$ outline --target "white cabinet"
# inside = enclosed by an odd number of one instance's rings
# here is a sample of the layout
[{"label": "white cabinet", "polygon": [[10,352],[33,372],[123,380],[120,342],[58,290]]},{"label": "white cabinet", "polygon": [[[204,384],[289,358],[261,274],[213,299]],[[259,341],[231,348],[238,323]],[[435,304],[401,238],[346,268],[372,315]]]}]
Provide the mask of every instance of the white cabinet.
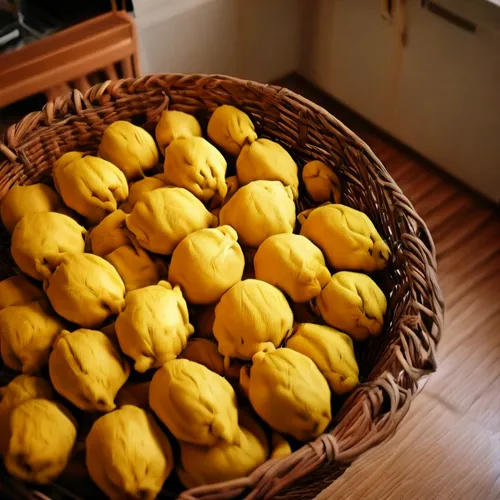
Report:
[{"label": "white cabinet", "polygon": [[302,14],[304,24],[300,71],[305,77],[368,119],[492,200],[500,201],[500,7],[487,0],[441,0],[433,3],[437,10],[457,16],[458,22],[465,21],[466,29],[422,7],[420,0],[393,1],[392,20],[385,20],[381,14],[381,2],[361,0],[312,0]]}]

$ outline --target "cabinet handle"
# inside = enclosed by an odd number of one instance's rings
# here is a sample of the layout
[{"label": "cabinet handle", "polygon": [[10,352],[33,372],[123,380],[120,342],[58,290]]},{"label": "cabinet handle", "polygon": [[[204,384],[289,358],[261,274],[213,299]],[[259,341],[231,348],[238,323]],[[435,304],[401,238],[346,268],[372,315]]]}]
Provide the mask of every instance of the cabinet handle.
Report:
[{"label": "cabinet handle", "polygon": [[477,32],[477,27],[474,23],[444,7],[435,2],[428,0],[422,0],[421,3],[422,7],[426,8],[429,12],[438,16],[450,23],[466,31],[473,33]]}]

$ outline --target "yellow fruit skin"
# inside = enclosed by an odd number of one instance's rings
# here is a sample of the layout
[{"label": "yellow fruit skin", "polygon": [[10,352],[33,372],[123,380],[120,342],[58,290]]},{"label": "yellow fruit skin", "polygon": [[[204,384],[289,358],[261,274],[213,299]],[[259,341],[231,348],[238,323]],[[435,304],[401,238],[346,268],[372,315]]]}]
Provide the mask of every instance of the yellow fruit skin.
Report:
[{"label": "yellow fruit skin", "polygon": [[125,223],[126,215],[122,210],[116,210],[103,219],[101,222],[90,231],[89,236],[91,244],[92,253],[102,257],[112,252],[118,248],[129,243],[128,231]]},{"label": "yellow fruit skin", "polygon": [[220,194],[216,193],[210,202],[210,210],[213,212],[218,210],[220,214],[220,210],[232,197],[237,191],[240,187],[238,181],[237,176],[230,176],[225,179],[227,189],[226,194],[223,199]]},{"label": "yellow fruit skin", "polygon": [[227,191],[225,176],[227,165],[225,158],[215,147],[202,137],[188,137],[174,140],[165,150],[164,177],[167,184],[185,188],[203,202],[207,202],[217,193],[221,200],[225,198]]},{"label": "yellow fruit skin", "polygon": [[329,204],[300,213],[298,218],[302,226],[300,234],[308,238],[322,250],[329,264],[337,270],[356,270],[371,272],[382,269],[387,265],[390,254],[389,247],[382,239],[371,221],[364,213],[340,204]]},{"label": "yellow fruit skin", "polygon": [[6,454],[11,434],[10,421],[11,415],[14,409],[24,402],[30,399],[39,398],[51,400],[54,399],[54,393],[48,381],[40,377],[28,375],[18,375],[6,386],[0,388],[0,458]]},{"label": "yellow fruit skin", "polygon": [[213,328],[213,332],[219,344],[219,352],[226,357],[233,357],[249,361],[255,353],[261,351],[271,351],[278,347],[291,331],[293,324],[293,314],[283,293],[276,288],[262,281],[250,279],[239,282],[223,295],[215,310],[215,320]]},{"label": "yellow fruit skin", "polygon": [[86,463],[91,478],[100,489],[111,499],[117,500],[127,498],[154,500],[160,492],[174,465],[172,449],[168,440],[152,416],[142,409],[128,405],[101,417],[94,423],[86,440]]},{"label": "yellow fruit skin", "polygon": [[230,384],[223,378],[202,365],[185,359],[175,359],[164,364],[154,375],[150,387],[150,406],[156,414],[177,439],[200,445],[212,446],[219,440],[230,443],[238,442],[240,437],[238,425],[238,417],[236,395]]},{"label": "yellow fruit skin", "polygon": [[56,391],[80,409],[87,411],[109,412],[117,407],[114,402],[116,395],[128,378],[130,371],[130,367],[119,351],[104,333],[94,330],[80,329],[71,333],[67,331],[62,332],[55,344],[49,360],[49,372],[51,381]]},{"label": "yellow fruit skin", "polygon": [[189,322],[188,307],[178,286],[172,288],[169,283],[162,281],[158,285],[145,287],[128,293],[125,299],[125,307],[116,320],[115,327],[120,346],[123,352],[135,360],[135,369],[140,372],[161,366],[166,362],[176,358],[186,346],[187,340],[195,329]]},{"label": "yellow fruit skin", "polygon": [[254,258],[255,277],[277,287],[289,296],[296,303],[306,302],[317,296],[330,280],[330,273],[326,265],[322,252],[313,243],[303,236],[287,233],[270,236],[259,247]]},{"label": "yellow fruit skin", "polygon": [[286,347],[305,355],[313,361],[328,382],[333,392],[340,395],[347,393],[354,389],[358,383],[359,369],[355,357],[352,339],[346,334],[327,326],[308,323],[296,324],[293,334],[286,343]]},{"label": "yellow fruit skin", "polygon": [[179,285],[189,302],[195,304],[209,304],[218,301],[227,290],[241,280],[245,265],[245,261],[242,249],[238,243],[238,234],[231,226],[220,226],[212,229],[203,229],[190,234],[184,238],[174,250],[169,268],[169,282],[174,285]]},{"label": "yellow fruit skin", "polygon": [[42,281],[50,276],[60,261],[61,256],[65,253],[84,253],[87,230],[68,216],[53,212],[39,212],[25,215],[15,227],[11,242],[11,254],[19,268],[24,272],[35,279]]},{"label": "yellow fruit skin", "polygon": [[292,436],[296,439],[304,442],[315,438],[323,433],[331,421],[330,392],[327,382],[314,363],[306,356],[287,348],[281,348],[268,353],[259,352],[252,358],[253,365],[242,369],[240,382],[245,390],[254,409],[261,418],[276,431]]},{"label": "yellow fruit skin", "polygon": [[220,353],[219,353],[217,344],[210,340],[203,338],[194,338],[196,339],[189,340],[185,348],[182,352],[180,356],[182,359],[186,359],[203,365],[213,372],[214,372],[221,376],[224,376],[224,359]]},{"label": "yellow fruit skin", "polygon": [[177,475],[186,488],[192,488],[206,484],[211,484],[244,477],[248,475],[267,460],[269,453],[269,448],[265,432],[253,418],[246,414],[240,413],[239,439],[237,443],[229,443],[220,441],[210,447],[201,446],[184,442],[179,442],[181,451],[181,462],[177,469]]},{"label": "yellow fruit skin", "polygon": [[202,137],[202,129],[196,118],[190,114],[174,110],[168,110],[162,112],[158,123],[155,130],[156,140],[163,155],[166,147],[173,141],[180,138],[195,137]]},{"label": "yellow fruit skin", "polygon": [[131,214],[127,216],[126,222],[127,226],[134,234],[142,247],[152,252],[165,255],[170,255],[183,238],[195,231],[217,225],[217,220],[193,194],[182,188],[169,188],[165,187],[144,194],[141,199],[135,206]]},{"label": "yellow fruit skin", "polygon": [[318,160],[314,160],[305,165],[302,172],[302,178],[306,187],[307,192],[316,203],[323,203],[328,202],[341,203],[341,185],[338,177],[331,167]]},{"label": "yellow fruit skin", "polygon": [[44,304],[37,302],[9,307],[0,311],[1,356],[5,364],[14,370],[28,374],[35,374],[47,363],[51,347],[59,333],[63,330],[65,326],[61,319],[46,312]]},{"label": "yellow fruit skin", "polygon": [[2,221],[8,232],[12,234],[17,223],[26,215],[30,213],[41,212],[48,212],[57,211],[64,207],[62,200],[52,188],[43,184],[32,184],[34,185],[22,186],[16,185],[9,189],[0,206],[0,212]]},{"label": "yellow fruit skin", "polygon": [[122,172],[113,164],[101,158],[87,156],[70,162],[66,164],[63,157],[54,164],[53,177],[55,186],[67,206],[71,208],[88,219],[91,224],[96,224],[110,213],[117,209],[118,202],[124,201],[128,196],[128,187],[127,180]]},{"label": "yellow fruit skin", "polygon": [[207,132],[210,139],[227,152],[232,155],[239,155],[242,147],[246,144],[252,144],[257,138],[253,124],[248,115],[239,109],[229,105],[222,105],[215,109],[208,123]]},{"label": "yellow fruit skin", "polygon": [[155,176],[156,177],[147,177],[141,180],[135,182],[129,185],[129,195],[125,203],[120,206],[120,209],[129,214],[133,209],[135,205],[141,198],[143,194],[163,187],[166,185],[163,179],[163,174],[161,179]]},{"label": "yellow fruit skin", "polygon": [[239,189],[226,205],[225,204],[220,212],[220,225],[231,225],[238,232],[240,244],[247,246],[257,248],[265,239],[275,234],[286,233],[292,233],[295,226],[295,207],[291,190],[278,181],[259,180],[251,183]]},{"label": "yellow fruit skin", "polygon": [[260,180],[279,181],[291,188],[294,200],[298,195],[298,169],[297,165],[291,156],[282,146],[277,143],[267,139],[257,139],[251,144],[244,145],[238,157],[236,164],[237,174],[240,185],[244,186],[254,181]]},{"label": "yellow fruit skin", "polygon": [[9,448],[4,460],[7,471],[13,476],[21,480],[41,484],[48,484],[58,477],[62,473],[69,461],[76,440],[77,430],[75,422],[68,410],[58,403],[44,399],[31,399],[24,402],[13,411],[11,417],[11,424],[12,434],[9,444]]},{"label": "yellow fruit skin", "polygon": [[110,162],[120,169],[125,175],[128,180],[143,177],[145,173],[153,168],[158,163],[159,155],[154,139],[147,131],[142,128],[125,121],[117,121],[109,125],[104,132],[99,146],[98,153],[100,157]]},{"label": "yellow fruit skin", "polygon": [[148,286],[155,285],[160,281],[161,273],[160,267],[149,255],[146,251],[142,249],[136,239],[130,231],[126,230],[129,235],[129,243],[118,248],[112,252],[104,256],[104,259],[113,265],[118,272],[125,285],[126,292],[128,292]]},{"label": "yellow fruit skin", "polygon": [[37,287],[22,275],[17,275],[6,279],[0,282],[0,310],[4,309],[10,306],[25,304],[43,299],[44,297],[42,290]]},{"label": "yellow fruit skin", "polygon": [[375,336],[381,333],[384,322],[384,317],[387,307],[387,301],[382,291],[372,279],[364,274],[344,271],[333,275],[330,282],[316,299],[316,306],[325,322],[334,327],[347,333],[357,340],[363,340],[371,336]]},{"label": "yellow fruit skin", "polygon": [[110,316],[119,312],[123,306],[125,287],[121,277],[113,266],[102,258],[94,255],[83,254],[66,254],[55,271],[44,284],[44,288],[54,310],[62,317],[85,328],[93,328],[100,325]]}]

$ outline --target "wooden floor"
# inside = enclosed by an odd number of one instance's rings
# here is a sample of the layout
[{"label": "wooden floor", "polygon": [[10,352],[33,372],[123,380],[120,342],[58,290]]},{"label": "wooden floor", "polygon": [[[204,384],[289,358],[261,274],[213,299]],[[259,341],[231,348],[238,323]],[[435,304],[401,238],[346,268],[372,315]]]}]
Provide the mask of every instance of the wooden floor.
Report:
[{"label": "wooden floor", "polygon": [[445,329],[438,350],[440,362],[438,370],[429,380],[422,393],[417,396],[410,411],[392,439],[362,456],[330,487],[318,496],[317,500],[361,499],[366,500],[474,500],[500,499],[500,218],[493,208],[434,170],[422,159],[385,136],[330,99],[316,91],[302,80],[292,77],[278,83],[298,92],[326,108],[353,130],[372,148],[429,226],[437,247],[438,273],[446,304]]}]

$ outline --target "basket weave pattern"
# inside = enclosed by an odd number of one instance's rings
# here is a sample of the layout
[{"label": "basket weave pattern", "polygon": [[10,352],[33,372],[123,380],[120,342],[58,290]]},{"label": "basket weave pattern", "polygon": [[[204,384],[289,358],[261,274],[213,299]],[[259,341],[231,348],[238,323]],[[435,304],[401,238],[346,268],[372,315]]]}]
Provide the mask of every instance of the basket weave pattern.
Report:
[{"label": "basket weave pattern", "polygon": [[[259,137],[267,137],[280,143],[289,150],[300,167],[314,158],[335,166],[343,182],[343,203],[365,212],[392,249],[392,263],[376,278],[388,297],[387,325],[381,336],[364,343],[357,354],[363,382],[345,401],[336,416],[330,431],[284,459],[268,461],[246,478],[192,489],[181,494],[182,500],[245,498],[311,498],[334,480],[344,466],[370,448],[390,437],[410,407],[412,397],[418,389],[418,381],[436,369],[435,350],[442,330],[443,301],[436,277],[435,249],[426,225],[367,145],[328,112],[289,90],[224,76],[165,74],[103,83],[92,87],[83,95],[76,90],[47,104],[41,112],[32,113],[8,129],[0,146],[0,202],[12,185],[38,182],[50,175],[53,162],[66,152],[73,150],[95,153],[104,129],[115,120],[128,120],[152,132],[161,112],[168,108],[193,113],[205,126],[211,113],[218,105],[231,104],[247,112],[255,124]],[[12,273],[13,266],[8,253],[8,238],[2,234],[1,274]],[[302,191],[298,202],[300,209],[313,206]]]}]

